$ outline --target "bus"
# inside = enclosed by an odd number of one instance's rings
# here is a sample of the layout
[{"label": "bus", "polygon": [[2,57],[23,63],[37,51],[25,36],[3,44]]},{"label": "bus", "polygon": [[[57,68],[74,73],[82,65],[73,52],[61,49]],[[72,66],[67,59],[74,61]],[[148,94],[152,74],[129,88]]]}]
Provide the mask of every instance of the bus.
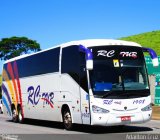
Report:
[{"label": "bus", "polygon": [[158,59],[155,51],[149,48],[143,47],[141,45],[134,42],[108,39],[91,39],[87,40],[72,41],[44,50],[31,54],[19,56],[6,61],[3,66],[3,71],[2,96],[3,104],[5,107],[4,112],[6,112],[14,122],[23,122],[25,118],[62,122],[67,130],[72,129],[74,124],[96,125],[103,126],[116,126],[137,123],[143,123],[150,120],[152,113],[150,89],[144,56],[144,52],[148,52],[152,59],[154,67],[158,66]]}]

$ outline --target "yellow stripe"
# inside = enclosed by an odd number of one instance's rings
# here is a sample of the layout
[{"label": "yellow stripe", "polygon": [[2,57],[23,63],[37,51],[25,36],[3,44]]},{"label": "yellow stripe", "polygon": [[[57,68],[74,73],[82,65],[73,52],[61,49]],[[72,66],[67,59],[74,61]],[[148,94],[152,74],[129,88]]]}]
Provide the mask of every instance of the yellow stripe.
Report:
[{"label": "yellow stripe", "polygon": [[3,69],[3,77],[7,84],[9,89],[9,94],[10,94],[12,98],[11,99],[12,103],[15,103],[15,107],[17,110],[17,104],[14,91],[13,89],[13,85],[11,81],[8,76],[7,72]]}]

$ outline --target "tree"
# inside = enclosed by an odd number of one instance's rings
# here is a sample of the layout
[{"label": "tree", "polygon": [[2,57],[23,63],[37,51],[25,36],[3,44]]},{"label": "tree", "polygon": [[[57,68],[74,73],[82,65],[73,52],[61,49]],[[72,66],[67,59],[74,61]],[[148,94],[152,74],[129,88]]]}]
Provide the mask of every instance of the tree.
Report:
[{"label": "tree", "polygon": [[29,39],[26,37],[14,37],[16,36],[9,38],[3,38],[0,42],[0,59],[3,60],[7,60],[14,57],[24,54],[27,54],[32,52],[36,52],[41,50],[40,48],[40,44],[39,44],[34,40]]}]

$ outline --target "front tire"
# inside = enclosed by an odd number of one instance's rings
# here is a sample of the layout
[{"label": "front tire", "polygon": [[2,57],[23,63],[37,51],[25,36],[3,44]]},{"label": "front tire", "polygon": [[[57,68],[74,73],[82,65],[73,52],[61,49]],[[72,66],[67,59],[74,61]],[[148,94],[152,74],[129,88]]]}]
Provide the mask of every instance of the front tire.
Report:
[{"label": "front tire", "polygon": [[72,117],[70,112],[69,109],[65,109],[63,112],[62,116],[63,118],[63,123],[66,130],[71,130],[73,128]]}]

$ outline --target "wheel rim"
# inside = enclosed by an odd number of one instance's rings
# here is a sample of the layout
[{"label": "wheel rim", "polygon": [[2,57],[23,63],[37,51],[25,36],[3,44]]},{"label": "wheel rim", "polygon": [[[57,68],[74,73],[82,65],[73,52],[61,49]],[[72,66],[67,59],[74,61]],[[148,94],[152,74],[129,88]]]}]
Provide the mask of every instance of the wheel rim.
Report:
[{"label": "wheel rim", "polygon": [[16,111],[17,110],[13,109],[12,114],[12,119],[15,123],[17,120],[17,116]]},{"label": "wheel rim", "polygon": [[18,117],[19,122],[22,122],[23,118],[22,120],[22,115],[21,110],[19,110]]},{"label": "wheel rim", "polygon": [[64,121],[65,128],[70,129],[72,125],[72,120],[71,116],[69,112],[65,112],[64,115],[64,119],[63,117]]}]

